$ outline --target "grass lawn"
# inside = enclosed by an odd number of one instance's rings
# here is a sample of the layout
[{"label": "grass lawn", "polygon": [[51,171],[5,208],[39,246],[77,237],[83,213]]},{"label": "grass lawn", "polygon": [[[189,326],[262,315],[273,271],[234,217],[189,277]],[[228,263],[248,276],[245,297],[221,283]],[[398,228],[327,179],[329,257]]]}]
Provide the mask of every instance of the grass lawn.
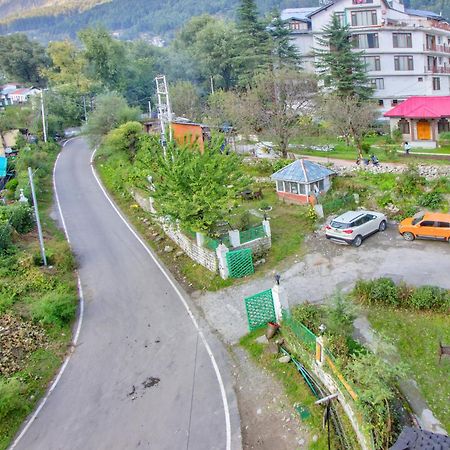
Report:
[{"label": "grass lawn", "polygon": [[450,357],[443,357],[441,363],[438,362],[438,347],[440,339],[444,345],[450,345],[450,316],[445,314],[392,310],[387,313],[385,308],[371,308],[368,312],[369,321],[376,330],[395,344],[404,363],[408,365],[411,375],[417,382],[421,391],[433,412],[439,418],[446,429],[450,431],[450,384],[449,380],[450,366]]}]

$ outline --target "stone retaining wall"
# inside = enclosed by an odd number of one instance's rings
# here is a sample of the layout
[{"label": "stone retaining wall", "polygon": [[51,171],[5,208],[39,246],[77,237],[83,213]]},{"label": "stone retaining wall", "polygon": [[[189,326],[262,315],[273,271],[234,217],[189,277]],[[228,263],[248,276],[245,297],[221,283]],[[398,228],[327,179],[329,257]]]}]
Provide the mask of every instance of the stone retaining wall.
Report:
[{"label": "stone retaining wall", "polygon": [[[215,252],[203,247],[197,245],[180,231],[175,225],[167,223],[162,219],[155,217],[158,220],[166,235],[173,241],[192,259],[212,272],[218,272],[218,261]],[[144,211],[151,212],[151,206],[149,198],[147,198],[136,192],[131,191],[131,194],[137,203]]]}]

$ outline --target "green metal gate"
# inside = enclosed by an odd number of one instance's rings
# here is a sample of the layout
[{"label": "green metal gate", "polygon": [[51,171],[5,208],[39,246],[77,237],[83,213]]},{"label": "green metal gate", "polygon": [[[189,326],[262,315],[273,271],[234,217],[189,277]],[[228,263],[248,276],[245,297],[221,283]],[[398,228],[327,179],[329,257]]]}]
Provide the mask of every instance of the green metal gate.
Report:
[{"label": "green metal gate", "polygon": [[248,322],[250,331],[266,326],[268,322],[275,322],[276,318],[272,294],[272,289],[264,291],[250,297],[244,298]]},{"label": "green metal gate", "polygon": [[251,249],[241,249],[243,250],[230,251],[226,253],[226,259],[230,278],[240,278],[254,273],[254,270],[252,258],[252,253]]}]

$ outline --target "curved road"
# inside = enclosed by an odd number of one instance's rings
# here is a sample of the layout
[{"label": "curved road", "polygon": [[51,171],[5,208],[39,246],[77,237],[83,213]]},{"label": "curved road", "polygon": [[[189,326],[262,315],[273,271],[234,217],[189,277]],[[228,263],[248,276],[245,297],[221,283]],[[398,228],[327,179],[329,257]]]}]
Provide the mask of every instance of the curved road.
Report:
[{"label": "curved road", "polygon": [[[77,346],[59,382],[38,415],[14,447],[22,450],[129,449],[180,449],[205,450],[238,448],[240,432],[236,404],[229,377],[225,368],[226,358],[224,350],[212,335],[207,336],[218,358],[217,363],[206,347],[202,332],[197,329],[176,288],[176,283],[167,278],[109,203],[93,175],[90,165],[91,152],[82,138],[68,142],[61,154],[55,170],[55,182],[70,241],[77,258],[85,302],[84,318]],[[231,408],[231,434],[228,417]]]}]

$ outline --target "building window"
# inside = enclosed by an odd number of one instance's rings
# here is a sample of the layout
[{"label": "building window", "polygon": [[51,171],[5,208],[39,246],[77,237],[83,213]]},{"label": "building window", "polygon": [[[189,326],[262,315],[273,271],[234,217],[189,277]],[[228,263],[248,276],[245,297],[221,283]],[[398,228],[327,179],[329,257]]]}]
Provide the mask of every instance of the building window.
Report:
[{"label": "building window", "polygon": [[426,34],[426,49],[429,50],[436,50],[436,41],[435,36]]},{"label": "building window", "polygon": [[353,35],[353,44],[355,48],[363,49],[374,48],[379,48],[379,44],[378,33],[368,33],[364,34],[357,34]]},{"label": "building window", "polygon": [[365,64],[365,70],[366,72],[373,71],[379,71],[381,70],[380,57],[378,56],[367,56],[362,58]]},{"label": "building window", "polygon": [[290,192],[294,194],[298,194],[298,183],[294,182],[290,182]]},{"label": "building window", "polygon": [[377,14],[376,10],[367,10],[365,11],[352,11],[351,14],[351,22],[352,26],[366,26],[377,25]]},{"label": "building window", "polygon": [[378,101],[378,105],[381,107],[385,106],[384,105],[384,100],[380,99]]},{"label": "building window", "polygon": [[289,28],[292,30],[299,30],[301,29],[301,25],[300,22],[296,21],[291,21],[289,25]]},{"label": "building window", "polygon": [[384,88],[384,78],[373,78],[369,80],[374,89],[379,90],[383,90]]},{"label": "building window", "polygon": [[394,62],[395,70],[397,71],[401,71],[414,70],[413,56],[395,56],[394,58]]},{"label": "building window", "polygon": [[433,89],[434,91],[439,90],[441,89],[440,84],[440,77],[433,77],[432,81],[433,83]]},{"label": "building window", "polygon": [[284,191],[284,188],[283,181],[278,181],[276,182],[277,186],[277,191],[282,192]]},{"label": "building window", "polygon": [[409,121],[403,118],[399,120],[398,124],[398,128],[402,134],[410,134],[410,125]]},{"label": "building window", "polygon": [[437,59],[436,57],[428,56],[427,59],[427,67],[429,71],[435,71],[437,67]]},{"label": "building window", "polygon": [[355,4],[372,4],[373,2],[373,0],[352,0],[352,3]]},{"label": "building window", "polygon": [[423,77],[418,77],[418,82],[423,82]]},{"label": "building window", "polygon": [[391,102],[392,107],[393,106],[396,106],[398,104],[398,100],[397,99],[393,99]]},{"label": "building window", "polygon": [[306,195],[306,188],[304,184],[299,184],[299,194]]},{"label": "building window", "polygon": [[449,132],[450,132],[450,124],[448,120],[444,118],[441,118],[438,122],[438,133]]},{"label": "building window", "polygon": [[338,19],[341,26],[345,26],[346,25],[345,14],[344,12],[337,12],[335,13],[334,13],[337,18]]},{"label": "building window", "polygon": [[393,47],[396,48],[412,48],[412,37],[411,33],[393,33]]},{"label": "building window", "polygon": [[288,182],[284,181],[284,192],[288,192],[288,193],[292,192],[290,190],[290,182]]}]

